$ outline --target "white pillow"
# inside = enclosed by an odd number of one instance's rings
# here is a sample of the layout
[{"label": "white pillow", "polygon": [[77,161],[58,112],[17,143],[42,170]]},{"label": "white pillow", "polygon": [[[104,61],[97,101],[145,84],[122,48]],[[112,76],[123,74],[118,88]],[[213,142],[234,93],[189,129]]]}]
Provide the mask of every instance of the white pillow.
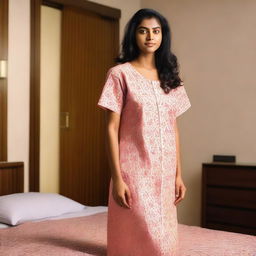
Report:
[{"label": "white pillow", "polygon": [[11,225],[17,225],[29,221],[61,215],[62,214],[80,211],[87,207],[73,200],[56,193],[27,192],[25,193],[17,193],[1,196],[0,197],[0,222],[5,223]]}]

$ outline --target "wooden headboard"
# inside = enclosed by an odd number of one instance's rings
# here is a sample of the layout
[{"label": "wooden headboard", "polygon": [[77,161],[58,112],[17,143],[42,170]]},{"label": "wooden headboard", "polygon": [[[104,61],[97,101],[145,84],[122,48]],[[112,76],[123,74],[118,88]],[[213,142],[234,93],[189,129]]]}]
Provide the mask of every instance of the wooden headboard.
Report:
[{"label": "wooden headboard", "polygon": [[24,163],[22,162],[0,162],[0,196],[15,193],[19,193],[24,192]]}]

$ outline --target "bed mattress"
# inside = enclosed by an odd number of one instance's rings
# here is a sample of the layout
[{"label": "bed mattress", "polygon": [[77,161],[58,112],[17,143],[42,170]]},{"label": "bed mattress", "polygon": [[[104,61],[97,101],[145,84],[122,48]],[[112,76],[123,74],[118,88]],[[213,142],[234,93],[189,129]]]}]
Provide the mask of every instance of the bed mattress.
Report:
[{"label": "bed mattress", "polygon": [[[85,211],[56,217],[45,220],[27,222],[14,227],[0,229],[0,255],[7,256],[19,255],[20,256],[43,255],[52,256],[61,255],[65,256],[94,255],[106,255],[106,245],[107,207],[90,209],[93,213],[92,215]],[[224,231],[213,230],[190,225],[178,224],[178,233],[180,241],[179,256],[256,256],[256,237],[254,236]]]}]

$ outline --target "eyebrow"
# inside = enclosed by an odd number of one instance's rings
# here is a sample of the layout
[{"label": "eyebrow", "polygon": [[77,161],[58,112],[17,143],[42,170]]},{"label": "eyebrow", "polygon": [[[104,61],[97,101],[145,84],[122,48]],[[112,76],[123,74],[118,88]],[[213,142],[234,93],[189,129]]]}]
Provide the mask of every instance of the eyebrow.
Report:
[{"label": "eyebrow", "polygon": [[[141,26],[136,29],[138,29],[142,28],[149,29],[146,27]],[[157,26],[159,27],[155,27],[152,29],[160,28],[162,27]]]}]

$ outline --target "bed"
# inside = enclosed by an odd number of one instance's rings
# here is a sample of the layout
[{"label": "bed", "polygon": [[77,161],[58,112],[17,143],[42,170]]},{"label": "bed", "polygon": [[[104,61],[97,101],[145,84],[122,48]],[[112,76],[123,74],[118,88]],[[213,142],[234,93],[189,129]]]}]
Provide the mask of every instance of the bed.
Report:
[{"label": "bed", "polygon": [[[29,192],[27,193],[20,193],[4,196],[0,196],[0,255],[7,256],[45,255],[49,256],[64,255],[106,255],[106,238],[107,216],[107,207],[103,206],[86,206],[58,194]],[[180,240],[179,256],[199,256],[203,255],[212,256],[256,256],[256,236],[224,231],[220,231],[193,226],[178,224],[178,233]],[[29,201],[25,197],[31,197],[33,194],[33,200]],[[16,196],[15,201],[11,199]],[[37,216],[38,213],[42,215]]]}]

